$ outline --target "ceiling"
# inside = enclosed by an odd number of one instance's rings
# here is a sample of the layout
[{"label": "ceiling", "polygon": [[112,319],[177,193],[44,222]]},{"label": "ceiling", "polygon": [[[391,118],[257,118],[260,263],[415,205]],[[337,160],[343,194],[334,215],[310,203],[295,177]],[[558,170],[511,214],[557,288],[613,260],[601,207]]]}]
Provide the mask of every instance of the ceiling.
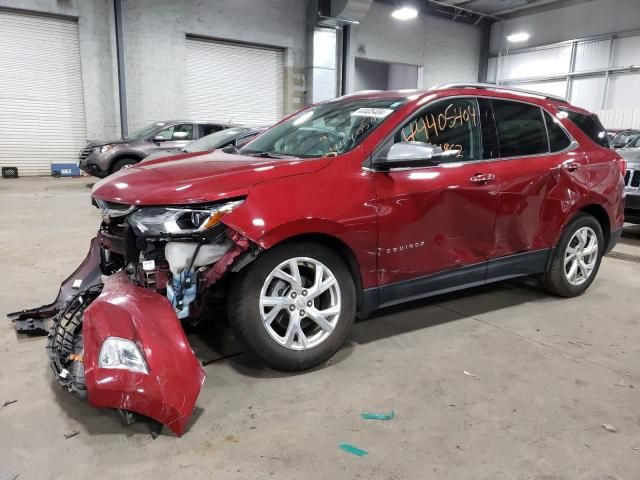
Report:
[{"label": "ceiling", "polygon": [[[456,20],[470,21],[474,22],[484,19],[490,19],[494,21],[530,14],[545,10],[560,8],[564,6],[585,3],[593,0],[406,0],[419,6],[427,13],[447,16]],[[406,2],[402,0],[379,0],[385,3],[398,5]]]}]

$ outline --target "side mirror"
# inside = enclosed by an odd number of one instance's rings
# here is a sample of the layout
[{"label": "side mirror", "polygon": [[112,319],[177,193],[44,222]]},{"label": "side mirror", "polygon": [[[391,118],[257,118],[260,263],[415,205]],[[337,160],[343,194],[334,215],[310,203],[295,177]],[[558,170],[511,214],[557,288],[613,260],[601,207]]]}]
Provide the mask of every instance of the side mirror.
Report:
[{"label": "side mirror", "polygon": [[235,145],[231,144],[222,148],[222,152],[229,154],[237,154],[238,150],[238,149]]},{"label": "side mirror", "polygon": [[167,141],[167,139],[161,135],[158,135],[153,138],[153,140],[154,142],[159,143]]},{"label": "side mirror", "polygon": [[400,142],[392,145],[386,156],[376,158],[373,163],[374,167],[379,170],[388,171],[395,169],[402,168],[433,166],[446,161],[450,161],[458,156],[459,150],[450,150],[444,151],[441,147],[427,143],[419,142]]}]

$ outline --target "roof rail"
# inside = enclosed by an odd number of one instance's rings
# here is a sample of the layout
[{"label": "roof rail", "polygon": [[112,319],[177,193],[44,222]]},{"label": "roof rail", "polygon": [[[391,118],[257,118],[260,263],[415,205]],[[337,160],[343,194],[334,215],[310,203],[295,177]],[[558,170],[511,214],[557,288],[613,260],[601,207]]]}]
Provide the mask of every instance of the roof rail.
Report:
[{"label": "roof rail", "polygon": [[501,90],[520,93],[558,101],[568,103],[568,101],[563,97],[543,93],[524,89],[516,88],[509,86],[500,85],[485,83],[447,83],[430,87],[429,90],[437,90],[455,88],[473,88],[484,89]]}]

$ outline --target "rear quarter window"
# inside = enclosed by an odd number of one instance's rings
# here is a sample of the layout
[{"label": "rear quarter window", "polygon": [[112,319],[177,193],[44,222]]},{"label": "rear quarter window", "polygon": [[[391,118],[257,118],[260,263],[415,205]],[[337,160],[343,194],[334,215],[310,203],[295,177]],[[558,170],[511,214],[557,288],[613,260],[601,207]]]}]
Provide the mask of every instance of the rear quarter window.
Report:
[{"label": "rear quarter window", "polygon": [[606,148],[611,148],[611,145],[609,137],[597,116],[593,114],[588,115],[576,112],[566,109],[560,109],[561,114],[565,115],[586,135],[592,140],[599,145]]}]

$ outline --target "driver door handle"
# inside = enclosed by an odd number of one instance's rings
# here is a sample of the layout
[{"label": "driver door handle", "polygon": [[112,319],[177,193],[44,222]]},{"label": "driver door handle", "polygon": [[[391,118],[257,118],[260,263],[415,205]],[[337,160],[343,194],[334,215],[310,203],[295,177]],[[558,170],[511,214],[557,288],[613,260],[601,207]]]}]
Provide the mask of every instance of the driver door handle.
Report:
[{"label": "driver door handle", "polygon": [[494,174],[489,173],[487,174],[478,173],[469,178],[472,183],[485,184],[493,182],[496,178]]},{"label": "driver door handle", "polygon": [[572,172],[580,168],[581,164],[579,162],[573,161],[571,162],[567,162],[562,164],[563,168],[571,172]]}]

